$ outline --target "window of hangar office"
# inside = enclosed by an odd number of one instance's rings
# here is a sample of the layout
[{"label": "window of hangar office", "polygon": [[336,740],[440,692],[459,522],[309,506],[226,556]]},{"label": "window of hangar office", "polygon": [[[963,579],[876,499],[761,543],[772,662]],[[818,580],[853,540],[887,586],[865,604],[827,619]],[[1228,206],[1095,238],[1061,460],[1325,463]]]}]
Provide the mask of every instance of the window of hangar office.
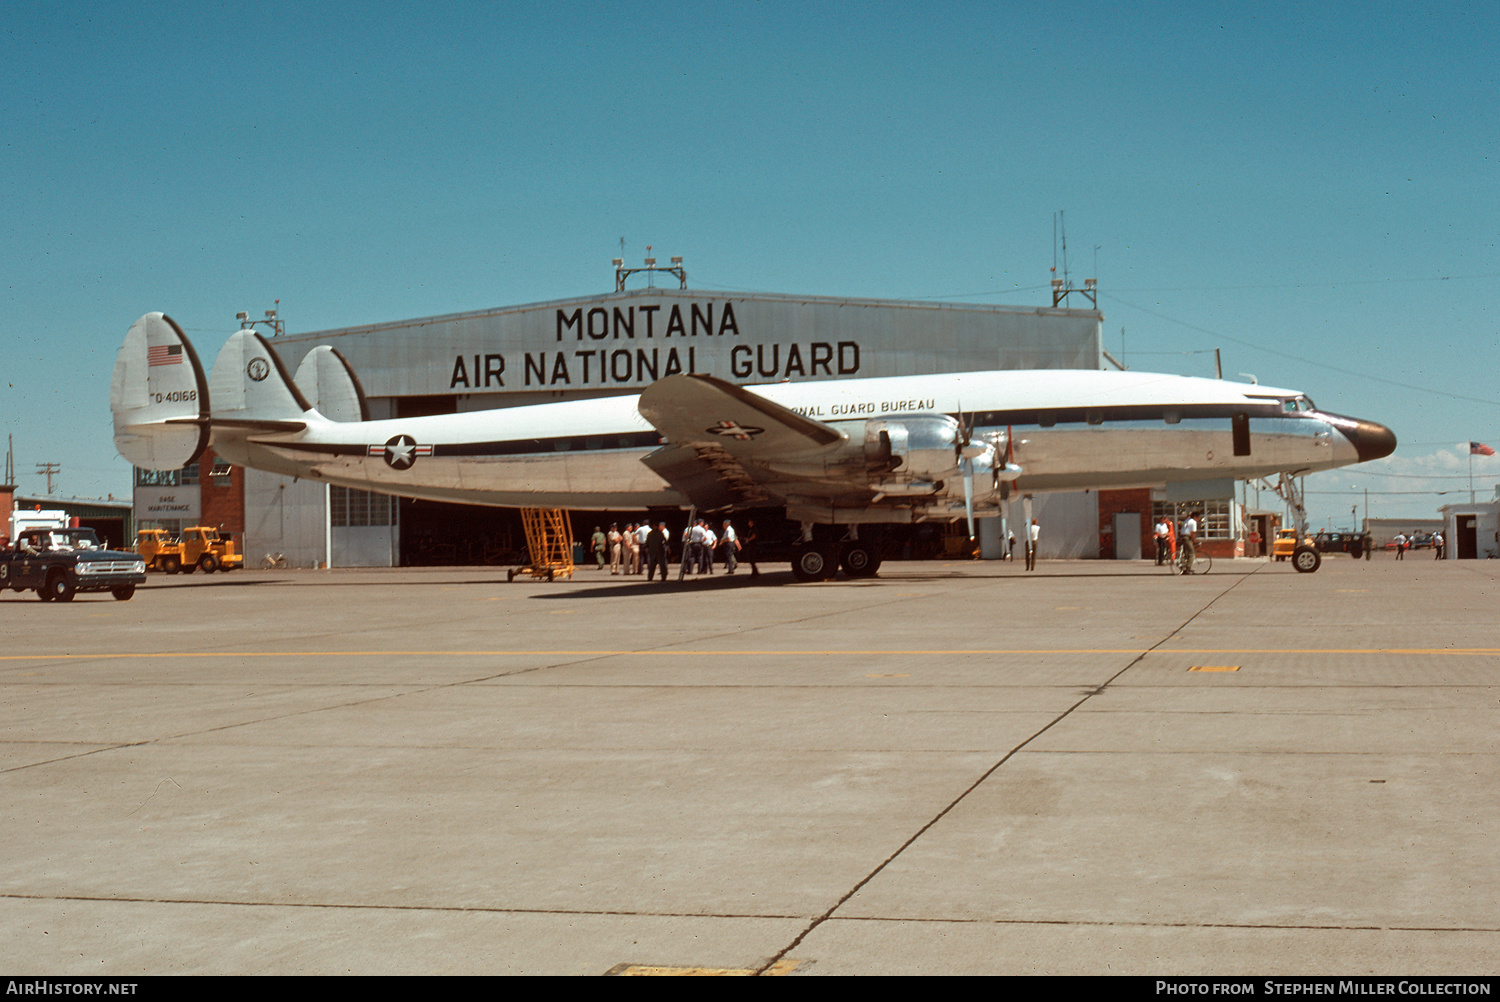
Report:
[{"label": "window of hangar office", "polygon": [[337,527],[387,526],[395,524],[395,500],[393,496],[333,485],[329,485],[330,525]]},{"label": "window of hangar office", "polygon": [[200,466],[195,462],[180,469],[158,470],[135,468],[135,486],[151,487],[191,486],[200,484]]},{"label": "window of hangar office", "polygon": [[1180,503],[1153,501],[1152,522],[1153,526],[1163,518],[1185,520],[1191,512],[1201,511],[1203,515],[1199,518],[1198,539],[1222,539],[1227,540],[1235,538],[1233,527],[1232,502],[1228,500],[1216,500]]}]

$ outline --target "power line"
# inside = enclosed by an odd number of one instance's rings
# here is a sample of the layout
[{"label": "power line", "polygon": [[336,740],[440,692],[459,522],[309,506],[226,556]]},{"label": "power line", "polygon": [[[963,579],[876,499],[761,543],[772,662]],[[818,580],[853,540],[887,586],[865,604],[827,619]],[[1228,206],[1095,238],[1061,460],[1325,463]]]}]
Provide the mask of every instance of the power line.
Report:
[{"label": "power line", "polygon": [[1367,494],[1371,496],[1443,496],[1449,493],[1468,493],[1467,488],[1455,488],[1447,490],[1425,491],[1369,491],[1359,488],[1352,488],[1342,491],[1327,491],[1305,490],[1303,494],[1312,495],[1349,497],[1359,497]]},{"label": "power line", "polygon": [[1160,319],[1176,324],[1209,336],[1304,364],[1401,388],[1454,399],[1496,406],[1500,406],[1500,400],[1473,397],[1402,382],[1325,363],[1273,349],[1198,326],[1124,300],[1117,296],[1100,292],[1101,296]]},{"label": "power line", "polygon": [[36,467],[38,475],[45,475],[47,480],[47,495],[51,496],[53,492],[53,476],[60,474],[61,465],[57,463],[37,463]]},{"label": "power line", "polygon": [[[1379,476],[1396,478],[1417,479],[1470,479],[1470,474],[1413,474],[1391,473],[1375,471],[1350,471],[1346,474],[1351,477],[1368,476]],[[1489,477],[1500,475],[1494,471],[1482,475]]]},{"label": "power line", "polygon": [[1116,290],[1127,293],[1148,292],[1229,291],[1298,288],[1337,288],[1351,286],[1473,281],[1500,279],[1500,274],[1476,274],[1478,275],[1436,276],[1413,278],[1393,278],[1315,282],[1268,283],[1242,285],[1227,285],[1183,287],[1131,288]]}]

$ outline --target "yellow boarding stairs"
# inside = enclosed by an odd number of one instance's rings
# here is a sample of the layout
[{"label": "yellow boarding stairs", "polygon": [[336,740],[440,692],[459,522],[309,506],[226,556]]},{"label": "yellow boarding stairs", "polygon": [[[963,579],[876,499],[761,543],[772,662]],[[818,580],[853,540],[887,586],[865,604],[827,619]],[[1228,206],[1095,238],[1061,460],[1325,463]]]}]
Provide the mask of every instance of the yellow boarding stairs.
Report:
[{"label": "yellow boarding stairs", "polygon": [[508,580],[513,581],[517,574],[526,574],[552,581],[557,577],[571,578],[574,570],[572,537],[567,512],[559,509],[521,508],[521,514],[531,562],[528,566],[508,571]]}]

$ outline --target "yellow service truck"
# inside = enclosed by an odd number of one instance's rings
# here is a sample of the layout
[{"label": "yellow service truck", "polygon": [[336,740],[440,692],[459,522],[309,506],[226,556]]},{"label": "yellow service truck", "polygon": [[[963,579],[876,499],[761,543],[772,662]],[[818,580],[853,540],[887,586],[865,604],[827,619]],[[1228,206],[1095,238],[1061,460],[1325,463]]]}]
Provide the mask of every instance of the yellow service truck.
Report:
[{"label": "yellow service truck", "polygon": [[232,539],[210,526],[193,526],[184,529],[180,539],[175,539],[164,529],[143,529],[138,531],[136,549],[150,569],[163,571],[168,574],[189,573],[201,568],[205,573],[243,568],[244,556],[238,552]]}]

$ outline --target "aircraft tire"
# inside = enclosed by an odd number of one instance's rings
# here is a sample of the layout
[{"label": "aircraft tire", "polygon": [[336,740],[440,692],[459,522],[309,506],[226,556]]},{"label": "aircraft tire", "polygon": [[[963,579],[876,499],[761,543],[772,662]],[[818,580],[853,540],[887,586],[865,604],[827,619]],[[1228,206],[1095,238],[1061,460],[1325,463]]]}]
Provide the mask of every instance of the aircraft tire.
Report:
[{"label": "aircraft tire", "polygon": [[1292,562],[1295,570],[1301,573],[1311,573],[1317,571],[1321,563],[1321,556],[1316,549],[1309,547],[1299,547],[1293,555]]},{"label": "aircraft tire", "polygon": [[130,585],[123,585],[112,589],[112,594],[115,599],[119,601],[127,601],[131,599],[135,592],[136,586],[132,584]]},{"label": "aircraft tire", "polygon": [[816,544],[805,544],[799,543],[793,547],[792,562],[792,571],[795,579],[800,582],[807,582],[832,579],[837,574],[837,563],[834,552],[827,548]]},{"label": "aircraft tire", "polygon": [[843,547],[840,562],[846,573],[852,578],[863,578],[874,577],[881,563],[878,551],[871,545],[861,542],[849,542]]},{"label": "aircraft tire", "polygon": [[216,558],[210,554],[204,554],[197,565],[206,574],[210,574],[217,570],[219,566]]}]

